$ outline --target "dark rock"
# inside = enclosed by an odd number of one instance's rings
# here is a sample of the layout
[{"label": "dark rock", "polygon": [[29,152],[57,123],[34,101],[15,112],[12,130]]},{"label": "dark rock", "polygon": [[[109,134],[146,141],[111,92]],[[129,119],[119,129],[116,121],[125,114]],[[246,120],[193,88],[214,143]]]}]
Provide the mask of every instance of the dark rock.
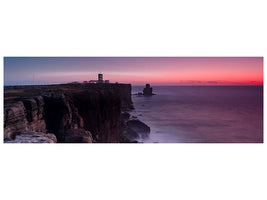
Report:
[{"label": "dark rock", "polygon": [[150,88],[150,84],[146,84],[146,86],[143,90],[143,95],[153,95],[153,91],[152,93],[153,89],[151,86]]},{"label": "dark rock", "polygon": [[122,119],[124,120],[128,120],[130,118],[130,114],[128,112],[124,112],[120,115],[122,115]]},{"label": "dark rock", "polygon": [[126,130],[125,136],[132,141],[133,140],[138,139],[140,137],[138,133],[138,132],[135,131],[135,130],[128,126],[127,128],[127,132]]},{"label": "dark rock", "polygon": [[64,139],[63,142],[66,143],[92,143],[93,141],[93,140],[92,136],[90,132],[83,129],[68,129],[70,130],[65,130],[62,134]]},{"label": "dark rock", "polygon": [[148,126],[144,123],[138,120],[131,120],[127,122],[128,127],[129,127],[137,131],[138,132],[148,132],[149,134],[150,130],[150,127]]},{"label": "dark rock", "polygon": [[13,140],[9,137],[5,137],[7,138],[4,138],[4,142],[12,141]]},{"label": "dark rock", "polygon": [[147,137],[150,132],[150,127],[145,124],[142,122],[138,120],[131,120],[127,122],[128,129],[127,132],[127,136],[129,136],[129,138],[134,139],[140,138],[139,137],[139,133],[143,139],[144,138]]},{"label": "dark rock", "polygon": [[131,141],[126,135],[121,135],[120,139],[120,143],[132,143],[132,139]]},{"label": "dark rock", "polygon": [[78,110],[75,106],[72,99],[72,96],[66,93],[60,92],[50,92],[50,93],[43,95],[44,101],[45,102],[44,109],[44,114],[46,117],[45,119],[47,127],[47,131],[50,132],[54,132],[57,137],[59,143],[64,142],[64,136],[61,134],[67,129],[75,129],[82,128],[84,127],[84,123],[83,119],[80,115]]}]

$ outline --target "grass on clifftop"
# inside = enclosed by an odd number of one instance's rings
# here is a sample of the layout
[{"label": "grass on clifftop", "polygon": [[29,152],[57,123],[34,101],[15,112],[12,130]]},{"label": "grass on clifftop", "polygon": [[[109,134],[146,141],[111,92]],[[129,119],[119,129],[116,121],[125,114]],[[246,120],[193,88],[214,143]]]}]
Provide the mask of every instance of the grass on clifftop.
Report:
[{"label": "grass on clifftop", "polygon": [[23,98],[28,98],[39,95],[43,92],[48,91],[57,91],[55,90],[62,91],[76,91],[80,89],[88,88],[97,88],[112,87],[115,85],[122,85],[120,84],[101,84],[81,83],[76,83],[74,84],[68,84],[48,85],[37,85],[17,86],[5,86],[4,89],[4,104],[18,101]]}]

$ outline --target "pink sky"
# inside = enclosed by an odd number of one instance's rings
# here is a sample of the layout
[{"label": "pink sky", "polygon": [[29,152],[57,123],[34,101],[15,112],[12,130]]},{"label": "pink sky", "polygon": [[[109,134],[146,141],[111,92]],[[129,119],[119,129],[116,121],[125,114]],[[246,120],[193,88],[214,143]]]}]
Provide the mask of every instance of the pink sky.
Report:
[{"label": "pink sky", "polygon": [[58,82],[87,81],[92,79],[96,79],[99,72],[104,74],[104,79],[109,80],[112,82],[129,83],[136,85],[142,85],[146,83],[157,85],[254,85],[263,84],[263,57],[53,57],[32,57],[25,58],[21,57],[6,57],[4,66],[5,72],[5,83],[16,80],[17,82],[30,81],[34,79],[35,82]]}]

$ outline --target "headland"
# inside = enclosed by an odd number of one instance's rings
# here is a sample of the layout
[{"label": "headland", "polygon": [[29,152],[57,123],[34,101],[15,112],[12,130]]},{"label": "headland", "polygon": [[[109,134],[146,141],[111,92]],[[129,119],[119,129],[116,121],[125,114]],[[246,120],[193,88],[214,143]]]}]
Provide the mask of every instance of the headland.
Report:
[{"label": "headland", "polygon": [[75,83],[75,84],[20,86],[9,86],[4,88],[4,142],[7,143],[98,143],[128,143],[135,142],[139,136],[139,132],[144,133],[150,133],[150,128],[138,120],[131,120],[128,112],[134,108],[131,97],[131,84],[109,84]]}]

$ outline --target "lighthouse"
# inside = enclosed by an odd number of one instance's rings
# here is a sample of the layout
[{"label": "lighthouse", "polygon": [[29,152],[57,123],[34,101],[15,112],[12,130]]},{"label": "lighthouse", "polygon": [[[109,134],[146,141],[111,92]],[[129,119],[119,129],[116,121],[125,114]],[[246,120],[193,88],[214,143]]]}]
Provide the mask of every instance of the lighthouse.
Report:
[{"label": "lighthouse", "polygon": [[103,74],[99,73],[98,76],[98,83],[103,83]]}]

